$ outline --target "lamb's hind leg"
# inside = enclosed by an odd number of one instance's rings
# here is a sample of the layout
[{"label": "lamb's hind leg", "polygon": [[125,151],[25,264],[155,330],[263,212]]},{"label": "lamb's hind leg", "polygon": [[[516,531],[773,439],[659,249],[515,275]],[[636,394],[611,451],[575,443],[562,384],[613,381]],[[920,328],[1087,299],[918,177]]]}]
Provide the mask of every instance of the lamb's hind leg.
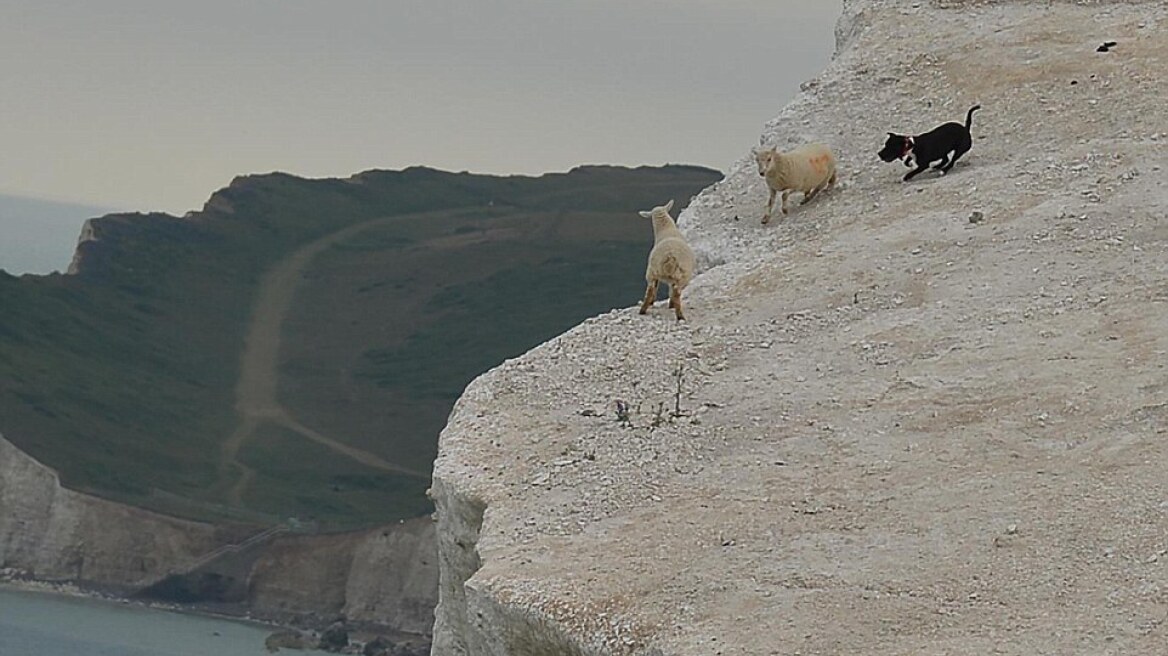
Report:
[{"label": "lamb's hind leg", "polygon": [[639,313],[642,314],[646,314],[649,308],[654,302],[656,299],[658,282],[654,280],[648,283],[646,291]]},{"label": "lamb's hind leg", "polygon": [[670,285],[670,307],[675,310],[677,320],[684,320],[684,317],[681,298],[681,291],[676,286]]},{"label": "lamb's hind leg", "polygon": [[800,202],[800,205],[804,205],[813,199],[820,192],[823,187],[821,186],[812,188],[810,192],[805,193],[803,197]]}]

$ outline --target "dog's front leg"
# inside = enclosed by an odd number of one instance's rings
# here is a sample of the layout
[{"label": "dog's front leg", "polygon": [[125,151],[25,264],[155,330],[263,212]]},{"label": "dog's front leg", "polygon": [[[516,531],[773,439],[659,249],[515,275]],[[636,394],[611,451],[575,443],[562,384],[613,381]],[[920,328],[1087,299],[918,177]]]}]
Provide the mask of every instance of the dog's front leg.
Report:
[{"label": "dog's front leg", "polygon": [[918,160],[918,167],[904,176],[903,179],[904,182],[910,181],[913,177],[928,169],[928,163],[926,162],[922,164]]}]

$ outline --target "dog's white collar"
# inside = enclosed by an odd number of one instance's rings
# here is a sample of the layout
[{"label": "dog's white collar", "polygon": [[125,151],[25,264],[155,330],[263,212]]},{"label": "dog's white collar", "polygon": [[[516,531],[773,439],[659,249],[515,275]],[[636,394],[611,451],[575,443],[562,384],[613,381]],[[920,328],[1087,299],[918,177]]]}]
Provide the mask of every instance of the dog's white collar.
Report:
[{"label": "dog's white collar", "polygon": [[912,136],[905,136],[905,145],[902,152],[901,157],[903,159],[908,157],[912,152],[915,144]]}]

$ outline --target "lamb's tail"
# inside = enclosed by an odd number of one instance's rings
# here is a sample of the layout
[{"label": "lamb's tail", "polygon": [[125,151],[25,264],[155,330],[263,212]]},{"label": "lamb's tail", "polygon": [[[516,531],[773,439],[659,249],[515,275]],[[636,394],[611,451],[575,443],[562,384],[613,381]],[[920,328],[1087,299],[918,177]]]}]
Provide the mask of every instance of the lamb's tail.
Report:
[{"label": "lamb's tail", "polygon": [[981,105],[980,104],[972,107],[968,110],[965,126],[967,131],[971,128],[972,116],[973,112],[980,109]]},{"label": "lamb's tail", "polygon": [[674,253],[667,253],[660,263],[658,268],[658,272],[662,279],[673,284],[681,278],[682,271],[682,267],[677,257]]}]

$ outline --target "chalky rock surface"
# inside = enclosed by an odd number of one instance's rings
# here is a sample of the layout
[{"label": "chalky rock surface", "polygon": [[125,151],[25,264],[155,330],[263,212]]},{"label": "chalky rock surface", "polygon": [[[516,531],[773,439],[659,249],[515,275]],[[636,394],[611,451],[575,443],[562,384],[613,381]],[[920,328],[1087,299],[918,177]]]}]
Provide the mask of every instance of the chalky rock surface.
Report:
[{"label": "chalky rock surface", "polygon": [[[678,323],[662,303],[644,317],[635,313],[642,282],[629,280],[629,307],[592,319],[471,383],[443,432],[432,492],[437,504],[441,578],[434,653],[439,656],[597,655],[1110,654],[1161,656],[1168,652],[1168,76],[1168,6],[1164,2],[847,0],[837,31],[838,49],[832,65],[764,128],[761,140],[785,148],[814,140],[828,143],[840,157],[840,186],[762,227],[766,191],[746,145],[726,179],[697,197],[679,220],[705,268],[686,294],[687,322]],[[903,184],[904,165],[876,159],[887,131],[920,134],[976,105],[973,150],[946,176],[929,171]],[[1108,53],[1095,52],[1105,39],[1118,42]]]}]

